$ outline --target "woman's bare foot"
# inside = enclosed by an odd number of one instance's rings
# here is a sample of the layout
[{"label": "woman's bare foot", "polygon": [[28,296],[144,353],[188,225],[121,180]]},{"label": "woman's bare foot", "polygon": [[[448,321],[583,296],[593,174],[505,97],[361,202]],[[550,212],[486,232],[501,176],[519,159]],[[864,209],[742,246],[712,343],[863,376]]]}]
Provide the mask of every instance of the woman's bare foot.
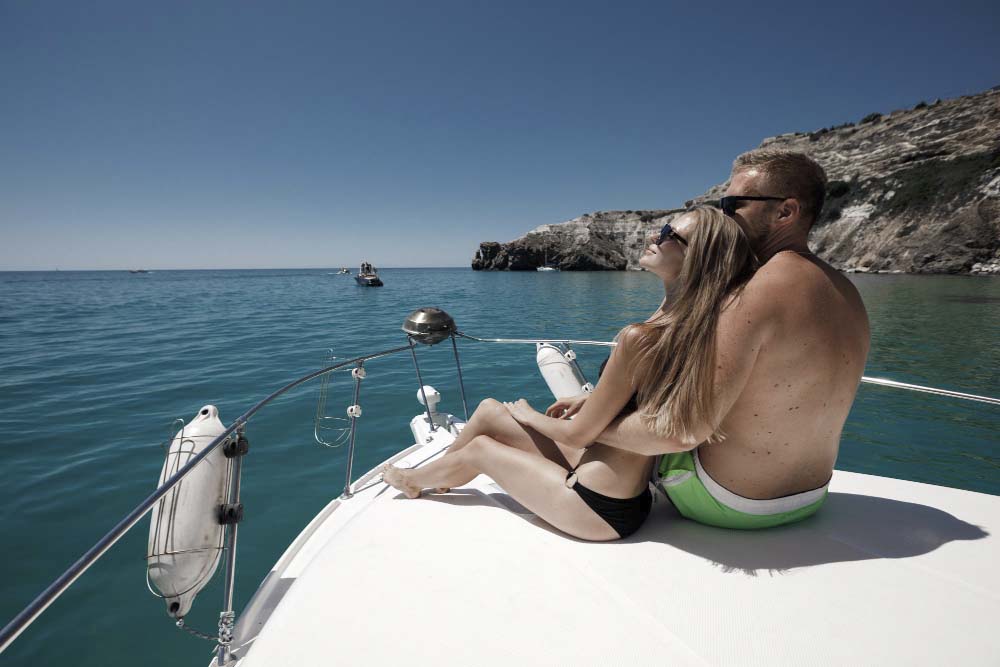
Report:
[{"label": "woman's bare foot", "polygon": [[437,494],[446,494],[450,492],[452,490],[448,487],[438,487],[434,489],[433,488],[433,492]]},{"label": "woman's bare foot", "polygon": [[390,465],[385,465],[382,470],[383,481],[389,485],[405,494],[407,497],[412,499],[420,497],[421,493],[421,488],[408,482],[406,474],[406,470]]}]

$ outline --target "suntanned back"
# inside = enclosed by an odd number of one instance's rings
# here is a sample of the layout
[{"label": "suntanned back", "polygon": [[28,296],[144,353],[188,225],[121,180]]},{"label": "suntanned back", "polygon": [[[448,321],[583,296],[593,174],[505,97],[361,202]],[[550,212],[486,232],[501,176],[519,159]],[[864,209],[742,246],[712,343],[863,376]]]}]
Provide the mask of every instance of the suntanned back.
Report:
[{"label": "suntanned back", "polygon": [[766,281],[767,299],[760,316],[766,319],[763,338],[747,383],[721,424],[726,440],[699,448],[699,456],[707,472],[722,485],[741,496],[758,499],[775,498],[817,488],[829,481],[837,455],[841,433],[862,377],[869,348],[870,332],[866,311],[856,288],[840,273],[811,254],[779,252],[752,279]]}]

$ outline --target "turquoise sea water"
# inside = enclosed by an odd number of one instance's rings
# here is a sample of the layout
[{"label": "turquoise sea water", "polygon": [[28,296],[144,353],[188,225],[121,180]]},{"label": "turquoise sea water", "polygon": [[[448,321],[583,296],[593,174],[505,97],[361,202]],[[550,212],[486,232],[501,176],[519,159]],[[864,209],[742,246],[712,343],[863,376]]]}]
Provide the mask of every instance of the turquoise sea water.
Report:
[{"label": "turquoise sea water", "polygon": [[[226,424],[282,384],[324,364],[329,352],[344,357],[405,344],[399,325],[413,308],[433,305],[449,311],[464,332],[483,337],[570,337],[609,340],[624,323],[644,318],[659,302],[661,286],[646,273],[479,273],[466,269],[384,269],[385,288],[361,288],[349,277],[318,270],[0,273],[0,520],[5,570],[0,601],[0,622],[5,623],[154,488],[175,418],[190,419],[203,404],[216,404]],[[1000,397],[1000,279],[992,278],[852,275],[869,309],[874,336],[866,375]],[[0,659],[1,665],[207,665],[212,645],[174,629],[161,602],[145,591],[143,559],[149,523],[143,521],[31,626]],[[861,390],[844,433],[838,468],[1000,494],[1000,407],[865,385]],[[242,489],[247,516],[240,530],[236,599],[238,613],[289,542],[344,485],[345,449],[325,449],[312,440],[318,385],[315,381],[278,400],[252,420]],[[355,478],[411,442],[407,421],[418,409],[415,378],[408,354],[370,362],[363,388]],[[482,397],[527,398],[538,408],[550,399],[534,364],[534,348],[461,342],[460,347],[470,408]],[[419,349],[423,378],[443,394],[442,410],[462,413],[450,346]],[[213,631],[222,597],[219,575],[197,600],[189,624]],[[340,414],[351,400],[349,376],[338,373],[331,385],[330,411]],[[581,363],[591,379],[605,352],[579,348]]]}]

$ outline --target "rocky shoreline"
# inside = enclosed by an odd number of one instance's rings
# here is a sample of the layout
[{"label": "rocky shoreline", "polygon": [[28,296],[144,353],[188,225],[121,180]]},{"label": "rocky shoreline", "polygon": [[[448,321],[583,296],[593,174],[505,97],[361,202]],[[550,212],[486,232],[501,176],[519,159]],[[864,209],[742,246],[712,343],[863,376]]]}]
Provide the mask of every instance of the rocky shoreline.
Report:
[{"label": "rocky shoreline", "polygon": [[[856,123],[782,135],[764,140],[760,146],[802,151],[814,156],[827,171],[829,182],[826,205],[810,236],[810,246],[820,256],[844,272],[1000,275],[1000,91],[1000,86],[980,94],[929,103],[921,102],[910,109],[868,115]],[[510,243],[482,242],[471,264],[475,270],[533,270],[547,261],[563,270],[638,270],[637,262],[647,236],[689,206],[719,198],[728,184],[722,183],[680,205],[664,209],[593,212],[563,223],[540,226]]]}]

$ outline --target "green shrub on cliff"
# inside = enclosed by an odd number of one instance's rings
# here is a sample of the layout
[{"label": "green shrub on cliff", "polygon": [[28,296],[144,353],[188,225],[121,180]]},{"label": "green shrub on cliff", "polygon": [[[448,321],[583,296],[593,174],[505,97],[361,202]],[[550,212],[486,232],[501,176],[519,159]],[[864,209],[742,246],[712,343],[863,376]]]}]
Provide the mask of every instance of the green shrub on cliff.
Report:
[{"label": "green shrub on cliff", "polygon": [[895,189],[895,194],[886,204],[886,210],[891,213],[898,213],[904,210],[928,210],[936,204],[949,202],[959,196],[967,193],[976,186],[980,177],[986,172],[1000,167],[1000,151],[993,151],[964,156],[953,160],[929,160],[904,171],[895,173],[892,177],[901,183]]}]

